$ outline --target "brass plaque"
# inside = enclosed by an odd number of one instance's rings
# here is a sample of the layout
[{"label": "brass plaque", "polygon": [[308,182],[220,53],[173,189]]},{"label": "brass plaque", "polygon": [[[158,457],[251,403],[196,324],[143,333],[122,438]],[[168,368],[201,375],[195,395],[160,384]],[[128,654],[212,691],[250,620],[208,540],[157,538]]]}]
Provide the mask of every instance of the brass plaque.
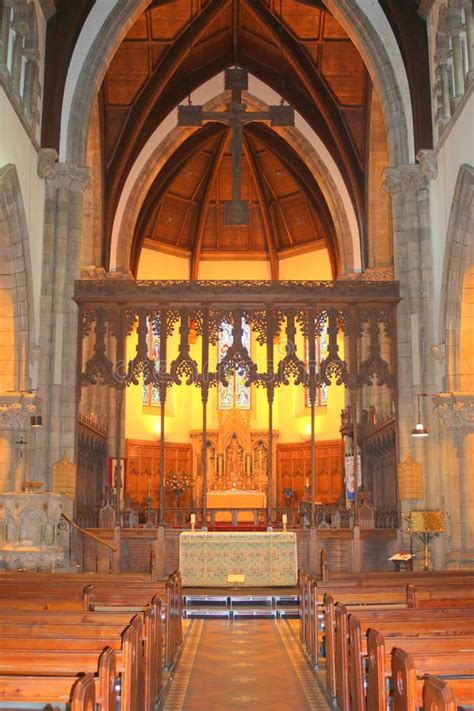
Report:
[{"label": "brass plaque", "polygon": [[444,523],[444,512],[437,510],[412,510],[410,515],[411,523],[411,530],[415,532],[427,532],[425,533],[434,532],[441,532],[445,530]]}]

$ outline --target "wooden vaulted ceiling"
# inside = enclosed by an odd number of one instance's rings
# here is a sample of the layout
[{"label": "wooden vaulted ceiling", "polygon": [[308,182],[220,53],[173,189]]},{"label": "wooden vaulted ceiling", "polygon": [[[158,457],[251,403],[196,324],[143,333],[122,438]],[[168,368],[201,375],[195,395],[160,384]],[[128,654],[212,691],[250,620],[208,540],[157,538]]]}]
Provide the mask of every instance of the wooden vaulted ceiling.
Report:
[{"label": "wooden vaulted ceiling", "polygon": [[242,198],[250,202],[250,218],[247,226],[228,226],[224,224],[224,203],[231,199],[231,157],[229,129],[222,124],[208,124],[180,149],[181,156],[174,156],[155,181],[142,208],[135,236],[132,262],[136,271],[142,245],[152,247],[190,258],[190,277],[197,278],[200,259],[264,259],[269,261],[272,278],[278,278],[278,261],[282,257],[327,246],[336,274],[337,257],[334,227],[324,199],[311,174],[285,142],[262,124],[249,124],[244,130],[244,145],[242,157]]},{"label": "wooden vaulted ceiling", "polygon": [[[363,62],[351,41],[336,21],[317,0],[157,0],[141,15],[122,42],[106,74],[102,92],[106,200],[107,210],[106,229],[109,233],[120,192],[135,158],[160,121],[192,90],[228,66],[238,63],[285,97],[316,131],[333,157],[343,175],[361,225],[364,220],[364,182],[365,142],[370,82]],[[244,158],[250,176],[247,188],[251,192],[254,217],[246,237],[233,231],[234,239],[247,244],[248,252],[261,251],[265,221],[269,224],[277,252],[298,242],[300,231],[315,241],[322,238],[324,224],[326,238],[330,237],[327,210],[297,187],[288,187],[288,196],[271,197],[270,156],[276,166],[281,158],[249,136],[247,147],[254,146],[257,153],[250,162]],[[220,240],[212,242],[210,225],[215,204],[221,198],[207,195],[208,207],[200,205],[199,209],[208,215],[202,247],[204,251],[219,250],[225,242],[224,232]],[[206,180],[206,150],[202,148],[199,155],[202,164],[200,188],[187,200],[202,202]],[[164,241],[159,236],[163,226],[158,219],[140,235]],[[299,225],[288,230],[285,221],[293,202]],[[228,161],[224,152],[216,185],[222,183]],[[184,226],[176,240],[192,250]],[[159,212],[172,201],[173,190],[161,198]],[[195,208],[183,207],[182,222],[190,221]]]}]

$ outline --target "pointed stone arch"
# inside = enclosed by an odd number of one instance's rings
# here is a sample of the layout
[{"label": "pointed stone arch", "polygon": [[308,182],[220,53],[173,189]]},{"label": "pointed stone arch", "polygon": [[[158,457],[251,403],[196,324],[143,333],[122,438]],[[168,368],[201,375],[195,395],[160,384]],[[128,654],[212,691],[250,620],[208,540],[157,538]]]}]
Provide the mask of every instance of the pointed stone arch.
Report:
[{"label": "pointed stone arch", "polygon": [[28,230],[22,194],[16,167],[12,164],[7,164],[0,169],[0,239],[1,261],[4,266],[1,277],[2,285],[12,302],[14,351],[13,355],[14,365],[12,390],[25,390],[31,386],[30,361],[33,355],[34,321],[34,306],[32,284],[32,276]]},{"label": "pointed stone arch", "polygon": [[[472,355],[466,352],[469,341],[474,344],[474,328],[470,325],[474,320],[474,167],[466,164],[460,166],[450,213],[446,242],[443,273],[440,333],[445,334],[446,354],[445,391],[453,391],[474,390],[474,346],[471,345]],[[471,375],[464,371],[471,361]]]},{"label": "pointed stone arch", "polygon": [[[388,138],[390,164],[394,166],[414,161],[413,128],[407,77],[393,33],[380,8],[368,5],[364,10],[356,0],[327,0],[326,5],[353,41],[364,60],[377,92],[383,109]],[[104,16],[104,9],[97,8],[96,23],[102,21],[98,32],[91,15],[84,27],[84,44],[73,56],[65,90],[65,99],[62,116],[60,158],[82,165],[85,160],[88,124],[83,118],[90,115],[92,106],[108,67],[120,43],[137,18],[150,5],[150,0],[118,0],[114,8]],[[221,4],[215,0],[216,8]]]}]

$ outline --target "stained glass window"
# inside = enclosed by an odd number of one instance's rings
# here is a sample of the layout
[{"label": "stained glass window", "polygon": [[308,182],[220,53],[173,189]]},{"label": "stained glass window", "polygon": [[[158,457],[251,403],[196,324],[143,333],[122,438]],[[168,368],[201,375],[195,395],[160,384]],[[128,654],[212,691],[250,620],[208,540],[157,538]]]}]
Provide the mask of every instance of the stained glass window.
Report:
[{"label": "stained glass window", "polygon": [[[245,386],[245,373],[237,371],[229,378],[228,386],[225,386],[219,383],[218,402],[219,409],[232,409],[232,408],[249,410],[251,405],[250,398],[250,388]],[[218,362],[222,361],[233,342],[232,324],[224,322],[221,326],[218,345]],[[251,338],[249,325],[244,322],[242,324],[242,343],[250,354],[250,344]]]},{"label": "stained glass window", "polygon": [[[148,354],[150,358],[154,361],[156,370],[159,370],[160,346],[160,341],[158,332],[153,327],[151,322],[147,319],[147,332]],[[159,407],[160,405],[160,401],[159,388],[155,385],[145,385],[142,380],[142,401],[143,405]]]},{"label": "stained glass window", "polygon": [[[327,325],[325,324],[320,335],[316,336],[315,349],[317,372],[319,372],[321,361],[327,356],[328,340]],[[316,406],[323,406],[327,405],[328,395],[328,386],[324,384],[322,387],[317,389]],[[309,344],[307,338],[305,341],[305,352],[306,364],[309,360]],[[306,407],[310,407],[309,389],[305,387],[305,401]]]}]

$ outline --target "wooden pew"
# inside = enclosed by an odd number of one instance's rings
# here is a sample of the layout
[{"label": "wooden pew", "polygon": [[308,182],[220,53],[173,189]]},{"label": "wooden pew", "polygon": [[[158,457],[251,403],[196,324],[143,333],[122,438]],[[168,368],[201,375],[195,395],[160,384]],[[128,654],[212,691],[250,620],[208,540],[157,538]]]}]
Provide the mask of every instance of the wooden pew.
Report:
[{"label": "wooden pew", "polygon": [[427,674],[438,676],[444,676],[449,675],[449,685],[456,701],[461,706],[469,706],[474,705],[474,647],[466,652],[462,650],[462,645],[457,652],[443,653],[432,647],[424,653],[413,654],[399,648],[395,648],[392,653],[392,705],[393,711],[414,711],[423,705],[423,682]]},{"label": "wooden pew", "polygon": [[[113,639],[97,637],[69,638],[57,638],[57,626],[51,627],[50,636],[36,637],[31,634],[27,637],[18,637],[22,633],[20,628],[17,636],[12,638],[4,637],[1,641],[2,654],[0,661],[0,675],[21,675],[51,674],[55,676],[68,675],[77,675],[78,671],[97,674],[105,640],[115,648],[116,672],[121,673],[121,710],[126,711],[134,711],[138,708],[145,708],[144,693],[143,656],[141,652],[141,621],[137,617],[125,630],[122,635]],[[107,679],[110,688],[111,676],[109,672]],[[46,635],[46,629],[41,631]]]},{"label": "wooden pew", "polygon": [[410,604],[413,608],[462,607],[474,607],[474,585],[460,585],[456,583],[444,586],[429,587],[424,583],[420,583],[415,585],[411,584],[407,585],[407,593]]},{"label": "wooden pew", "polygon": [[115,709],[115,706],[108,706],[102,702],[103,697],[96,697],[96,686],[93,674],[87,674],[81,677],[31,676],[0,676],[0,701],[31,703],[70,703],[70,711],[94,711],[97,702],[101,711],[106,709]]},{"label": "wooden pew", "polygon": [[362,605],[384,604],[388,607],[405,607],[414,605],[414,598],[407,595],[406,587],[410,580],[423,581],[423,586],[429,589],[448,589],[447,596],[457,596],[460,586],[474,583],[473,571],[460,574],[458,570],[448,574],[443,571],[439,574],[430,572],[425,578],[422,573],[403,573],[367,574],[367,579],[360,573],[342,579],[325,581],[317,581],[303,573],[301,577],[301,593],[303,600],[301,611],[302,641],[313,664],[317,666],[319,662],[317,630],[322,610],[323,614],[321,629],[325,628],[324,611],[324,594],[329,593],[342,602],[353,602]]},{"label": "wooden pew", "polygon": [[[375,632],[369,628],[374,621],[366,618],[362,623],[357,615],[349,615],[349,645],[345,644],[341,652],[347,659],[351,707],[356,711],[360,711],[366,708],[366,699],[364,689],[364,668],[366,660],[368,665],[367,684],[367,708],[376,709],[382,707],[386,701],[384,683],[391,664],[385,649],[386,658],[384,660],[380,645],[372,645],[367,640],[368,635]],[[470,617],[447,618],[437,615],[432,618],[416,619],[417,611],[409,611],[413,618],[385,621],[379,618],[376,623],[379,639],[384,635],[387,644],[407,644],[413,652],[417,651],[419,642],[422,648],[436,640],[446,649],[450,648],[457,649],[457,643],[463,643],[469,647],[474,646],[474,620]],[[337,683],[344,685],[344,680],[338,679]],[[346,694],[348,689],[344,688],[342,693]]]},{"label": "wooden pew", "polygon": [[449,684],[444,680],[432,675],[428,675],[423,686],[423,706],[425,711],[457,711],[457,702],[453,691]]},{"label": "wooden pew", "polygon": [[[331,595],[325,595],[325,607],[326,681],[328,692],[333,698],[337,696],[336,659],[338,664],[337,668],[339,677],[339,690],[340,698],[347,701],[349,690],[349,680],[355,673],[349,666],[350,658],[360,661],[357,650],[351,658],[349,652],[349,612],[352,612],[353,624],[361,624],[363,633],[370,627],[385,625],[385,630],[395,633],[404,625],[411,625],[414,633],[418,632],[425,627],[432,627],[436,629],[450,628],[454,631],[463,625],[468,626],[474,631],[474,618],[470,609],[460,610],[452,609],[435,611],[431,610],[391,609],[385,606],[378,606],[377,602],[373,605],[344,605],[340,603],[335,604]],[[361,668],[357,668],[358,679],[361,684]]]}]

